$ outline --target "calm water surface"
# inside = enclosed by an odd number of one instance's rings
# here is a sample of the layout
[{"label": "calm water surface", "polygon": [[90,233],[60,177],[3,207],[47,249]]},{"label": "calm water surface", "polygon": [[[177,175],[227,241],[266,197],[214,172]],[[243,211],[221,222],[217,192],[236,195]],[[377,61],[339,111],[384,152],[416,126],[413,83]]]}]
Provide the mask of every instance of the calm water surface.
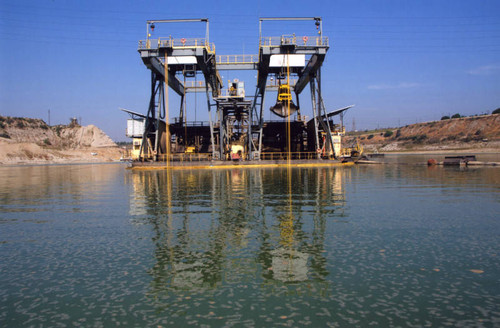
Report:
[{"label": "calm water surface", "polygon": [[451,168],[404,165],[357,166],[350,168],[247,169],[162,171],[130,171],[119,165],[73,165],[65,166],[0,167],[0,327],[176,327],[189,326],[216,327],[261,327],[430,326],[499,327],[500,321],[500,168]]}]

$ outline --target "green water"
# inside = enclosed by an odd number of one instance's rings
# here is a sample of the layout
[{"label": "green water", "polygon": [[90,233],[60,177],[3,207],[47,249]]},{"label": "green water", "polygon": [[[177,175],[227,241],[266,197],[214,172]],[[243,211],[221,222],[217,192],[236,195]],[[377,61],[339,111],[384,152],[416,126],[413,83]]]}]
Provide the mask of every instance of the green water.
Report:
[{"label": "green water", "polygon": [[213,327],[261,327],[432,326],[494,327],[500,325],[500,168],[451,168],[404,165],[357,166],[350,168],[233,169],[224,170],[131,171],[120,165],[73,165],[69,166],[0,167],[0,327],[177,327],[190,326]]}]

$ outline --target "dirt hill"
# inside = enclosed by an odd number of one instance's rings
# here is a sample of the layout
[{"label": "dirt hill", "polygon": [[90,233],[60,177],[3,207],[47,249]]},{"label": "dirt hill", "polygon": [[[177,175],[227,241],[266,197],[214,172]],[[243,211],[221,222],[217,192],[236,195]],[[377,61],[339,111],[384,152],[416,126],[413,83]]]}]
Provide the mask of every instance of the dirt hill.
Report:
[{"label": "dirt hill", "polygon": [[489,115],[470,117],[466,117],[414,124],[405,126],[400,128],[394,128],[352,133],[346,138],[346,143],[351,143],[357,138],[367,151],[397,151],[420,150],[485,149],[500,150],[500,114]]},{"label": "dirt hill", "polygon": [[101,130],[93,125],[81,126],[74,121],[67,125],[48,126],[44,121],[39,119],[8,117],[0,116],[0,163],[7,164],[13,164],[27,162],[84,162],[107,161],[119,159],[121,155],[121,151],[113,141]]}]

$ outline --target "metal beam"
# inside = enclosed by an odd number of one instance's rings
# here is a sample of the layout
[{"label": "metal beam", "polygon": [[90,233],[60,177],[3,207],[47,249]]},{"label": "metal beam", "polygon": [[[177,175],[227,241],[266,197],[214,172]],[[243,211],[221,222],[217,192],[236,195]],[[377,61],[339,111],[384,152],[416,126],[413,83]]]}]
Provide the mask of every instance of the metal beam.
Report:
[{"label": "metal beam", "polygon": [[295,85],[294,90],[296,94],[300,94],[306,86],[315,75],[318,70],[321,66],[323,62],[325,55],[320,55],[314,54],[310,59],[304,70],[302,72],[299,79]]},{"label": "metal beam", "polygon": [[[154,71],[155,74],[159,75],[164,76],[164,66],[162,62],[156,57],[145,57],[141,56],[145,65],[149,68]],[[169,71],[168,76],[168,84],[170,88],[180,95],[184,95],[184,87],[175,75],[175,74]]]},{"label": "metal beam", "polygon": [[212,95],[215,99],[215,97],[219,96],[220,90],[222,85],[222,81],[218,72],[217,73],[215,58],[213,55],[208,54],[207,57],[203,56],[204,57],[197,56],[197,65],[201,70],[205,78],[206,84],[210,86],[212,91]]},{"label": "metal beam", "polygon": [[256,70],[258,66],[257,62],[253,63],[218,63],[217,65],[217,69],[220,70]]},{"label": "metal beam", "polygon": [[183,22],[208,22],[208,18],[201,18],[199,19],[174,19],[156,20],[148,20],[147,22],[148,24],[157,23],[164,23]]}]

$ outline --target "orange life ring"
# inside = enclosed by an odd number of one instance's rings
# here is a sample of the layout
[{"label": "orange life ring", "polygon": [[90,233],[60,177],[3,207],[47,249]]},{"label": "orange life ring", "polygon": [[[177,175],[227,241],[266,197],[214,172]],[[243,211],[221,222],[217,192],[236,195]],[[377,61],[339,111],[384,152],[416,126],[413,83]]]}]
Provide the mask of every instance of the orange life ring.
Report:
[{"label": "orange life ring", "polygon": [[308,37],[306,36],[303,37],[303,41],[305,44],[308,40]]},{"label": "orange life ring", "polygon": [[184,38],[183,39],[182,37],[181,42],[183,45],[186,43],[186,39]]}]

